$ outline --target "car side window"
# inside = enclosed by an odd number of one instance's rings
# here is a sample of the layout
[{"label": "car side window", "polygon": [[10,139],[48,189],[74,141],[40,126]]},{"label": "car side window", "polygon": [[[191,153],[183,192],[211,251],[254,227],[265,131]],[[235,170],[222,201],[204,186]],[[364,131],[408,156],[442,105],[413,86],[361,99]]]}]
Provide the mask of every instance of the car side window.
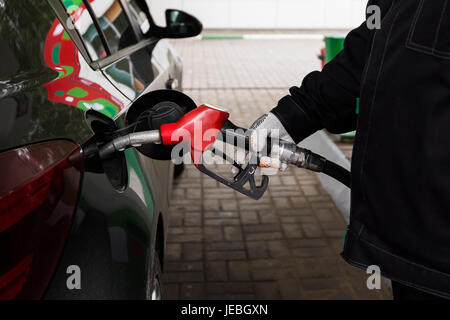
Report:
[{"label": "car side window", "polygon": [[122,49],[135,44],[138,42],[131,25],[126,15],[124,8],[119,0],[103,0],[99,1],[87,0],[61,0],[64,6],[71,19],[69,27],[75,27],[81,36],[88,51],[93,61],[100,59],[117,52]]},{"label": "car side window", "polygon": [[118,0],[104,0],[102,1],[97,1],[91,5],[94,12],[99,22],[101,29],[102,29],[112,55],[121,49],[137,43],[137,40],[126,14],[121,4]]},{"label": "car side window", "polygon": [[82,38],[88,52],[92,60],[97,60],[108,55],[99,33],[95,25],[93,20],[84,4],[81,0],[63,0],[62,2],[66,9],[66,11],[70,17],[70,19],[67,23],[69,28],[74,27],[78,32]]},{"label": "car side window", "polygon": [[[61,0],[70,16],[73,25],[79,33],[90,56],[93,61],[112,55],[121,50],[138,43],[139,33],[145,34],[150,28],[150,21],[146,14],[147,10],[145,0]],[[101,70],[108,80],[126,96],[133,99],[141,93],[153,82],[159,71],[152,61],[152,52],[157,42],[156,41],[130,52],[124,52],[124,56],[119,55],[116,60],[108,62]],[[71,27],[68,21],[66,27]]]}]

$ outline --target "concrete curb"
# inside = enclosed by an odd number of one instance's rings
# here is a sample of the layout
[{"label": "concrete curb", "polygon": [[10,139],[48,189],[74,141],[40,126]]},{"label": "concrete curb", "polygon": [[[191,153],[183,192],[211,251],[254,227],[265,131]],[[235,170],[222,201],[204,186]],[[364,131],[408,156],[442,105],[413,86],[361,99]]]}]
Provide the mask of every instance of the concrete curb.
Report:
[{"label": "concrete curb", "polygon": [[[306,139],[299,145],[321,155],[349,170],[351,167],[350,161],[346,158],[344,154],[327,135],[324,131],[319,131]],[[317,175],[323,187],[330,195],[339,210],[344,217],[347,223],[349,223],[350,211],[350,189],[339,182],[330,177],[320,173],[317,174]]]}]

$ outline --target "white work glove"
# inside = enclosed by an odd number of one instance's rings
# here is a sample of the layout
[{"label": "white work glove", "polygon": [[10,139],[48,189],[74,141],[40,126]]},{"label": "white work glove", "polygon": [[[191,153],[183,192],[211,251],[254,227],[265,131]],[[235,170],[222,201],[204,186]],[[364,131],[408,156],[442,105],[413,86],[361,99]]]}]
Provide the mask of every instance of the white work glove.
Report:
[{"label": "white work glove", "polygon": [[[294,141],[288,133],[278,118],[272,113],[270,112],[262,116],[255,121],[250,128],[252,131],[250,138],[250,146],[252,150],[259,153],[266,150],[267,137],[268,138],[283,140],[294,144]],[[287,169],[287,164],[281,163],[277,154],[272,153],[269,155],[264,155],[261,157],[259,165],[264,168],[272,168],[277,169],[283,172]],[[268,175],[274,173],[271,171],[266,171],[264,174]]]}]

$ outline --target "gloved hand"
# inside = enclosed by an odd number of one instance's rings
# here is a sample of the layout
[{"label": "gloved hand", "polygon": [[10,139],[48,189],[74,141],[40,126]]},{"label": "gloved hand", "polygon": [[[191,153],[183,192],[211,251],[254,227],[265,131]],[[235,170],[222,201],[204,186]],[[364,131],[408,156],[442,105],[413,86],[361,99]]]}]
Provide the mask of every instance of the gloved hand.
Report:
[{"label": "gloved hand", "polygon": [[[250,146],[254,152],[261,152],[265,150],[268,136],[273,139],[278,139],[293,143],[295,142],[288,133],[278,118],[272,113],[270,112],[263,115],[254,122],[250,128],[252,131],[250,138]],[[271,154],[262,156],[259,165],[264,168],[274,168],[279,170],[282,172],[287,169],[287,165],[283,163],[280,163],[278,155],[271,153]]]}]

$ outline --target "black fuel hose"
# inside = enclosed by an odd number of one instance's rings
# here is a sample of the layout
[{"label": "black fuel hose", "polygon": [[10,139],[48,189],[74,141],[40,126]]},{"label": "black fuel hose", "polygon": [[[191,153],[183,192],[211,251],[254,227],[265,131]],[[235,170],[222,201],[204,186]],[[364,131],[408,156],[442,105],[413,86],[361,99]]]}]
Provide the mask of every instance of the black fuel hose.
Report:
[{"label": "black fuel hose", "polygon": [[351,189],[351,172],[333,162],[328,160],[326,160],[326,161],[321,172],[331,177],[340,182],[346,186]]}]

